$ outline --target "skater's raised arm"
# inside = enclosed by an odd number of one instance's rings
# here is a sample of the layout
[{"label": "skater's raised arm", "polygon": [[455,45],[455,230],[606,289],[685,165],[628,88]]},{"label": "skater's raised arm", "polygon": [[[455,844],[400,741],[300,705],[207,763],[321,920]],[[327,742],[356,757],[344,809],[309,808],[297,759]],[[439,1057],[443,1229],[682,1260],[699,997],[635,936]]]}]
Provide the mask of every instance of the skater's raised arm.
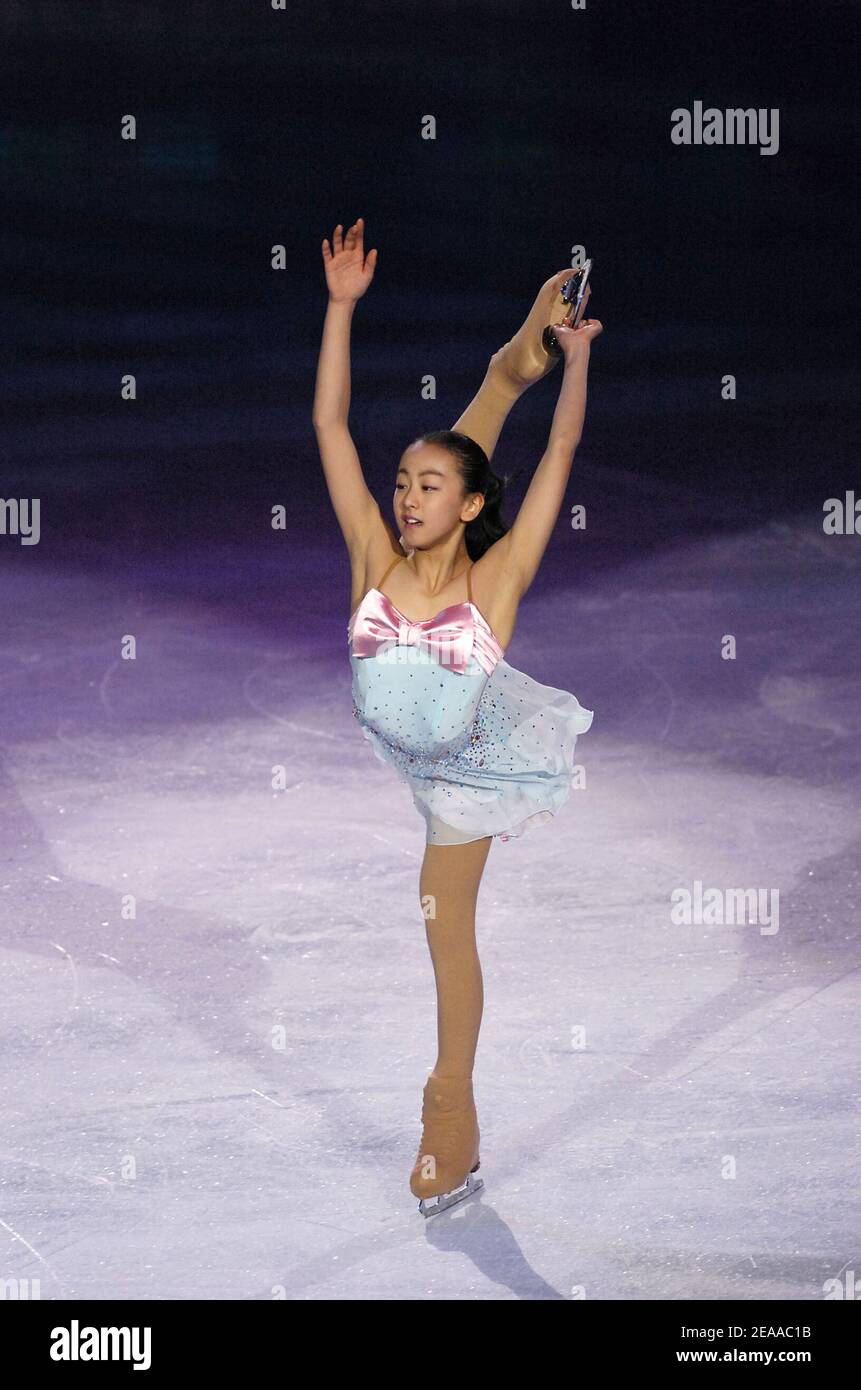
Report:
[{"label": "skater's raised arm", "polygon": [[361,217],[342,238],[342,223],[335,228],[331,248],[327,239],[323,239],[322,252],[329,297],[319,358],[312,418],[329,494],[340,526],[351,554],[364,550],[379,509],[365,482],[360,460],[348,427],[350,396],[350,328],[355,305],[371,283],[376,265],[377,251],[373,249],[365,258],[363,243],[363,221]]},{"label": "skater's raised arm", "polygon": [[558,325],[553,326],[565,360],[564,374],[546,449],[532,479],[511,528],[496,544],[504,547],[510,570],[518,576],[521,594],[527,590],[537,571],[561,509],[575,452],[581,437],[586,407],[587,379],[591,342],[602,330],[600,320],[584,319],[576,330]]}]

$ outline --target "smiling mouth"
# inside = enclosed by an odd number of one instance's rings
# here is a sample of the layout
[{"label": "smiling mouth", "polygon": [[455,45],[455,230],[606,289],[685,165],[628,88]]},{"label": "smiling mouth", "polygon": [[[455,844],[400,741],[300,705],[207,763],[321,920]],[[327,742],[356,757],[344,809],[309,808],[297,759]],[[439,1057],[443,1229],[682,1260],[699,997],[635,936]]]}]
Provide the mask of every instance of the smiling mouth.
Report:
[{"label": "smiling mouth", "polygon": [[404,518],[403,523],[406,526],[413,526],[417,525],[422,524],[420,520],[412,518]]}]

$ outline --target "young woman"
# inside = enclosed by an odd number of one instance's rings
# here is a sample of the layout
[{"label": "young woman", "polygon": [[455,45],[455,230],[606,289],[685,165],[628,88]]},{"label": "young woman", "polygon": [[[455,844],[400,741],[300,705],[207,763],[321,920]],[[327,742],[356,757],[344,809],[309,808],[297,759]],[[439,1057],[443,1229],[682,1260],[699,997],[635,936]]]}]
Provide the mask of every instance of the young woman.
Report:
[{"label": "young woman", "polygon": [[[589,729],[594,715],[570,693],[540,684],[504,661],[521,597],[530,588],[558,517],[583,425],[591,341],[603,330],[599,320],[583,320],[576,331],[558,324],[567,308],[559,293],[570,269],[545,282],[521,331],[492,357],[484,385],[453,430],[425,433],[408,446],[398,463],[393,501],[400,542],[369,492],[348,426],[350,395],[350,328],[353,309],[372,281],[378,251],[364,252],[362,218],[344,234],[341,223],[321,246],[329,297],[318,368],[313,420],[329,494],[349,551],[352,570],[352,610],[348,628],[355,714],[376,755],[401,775],[426,823],[426,845],[419,886],[437,989],[438,1056],[423,1092],[423,1135],[409,1184],[425,1216],[476,1190],[480,1138],[471,1080],[483,1005],[483,984],[475,937],[475,909],[481,876],[493,837],[504,841],[551,817],[570,793],[577,735]],[[564,357],[564,373],[548,443],[513,524],[508,529],[499,514],[503,483],[488,466],[504,420],[517,397],[556,364],[541,344],[542,331],[552,322]]]}]

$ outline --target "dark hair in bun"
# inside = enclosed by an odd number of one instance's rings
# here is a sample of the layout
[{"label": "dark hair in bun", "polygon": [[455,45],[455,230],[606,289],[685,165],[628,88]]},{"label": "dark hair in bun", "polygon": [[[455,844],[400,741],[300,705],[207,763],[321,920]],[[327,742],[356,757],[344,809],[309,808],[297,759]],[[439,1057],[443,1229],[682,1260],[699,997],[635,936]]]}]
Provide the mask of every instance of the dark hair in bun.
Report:
[{"label": "dark hair in bun", "polygon": [[480,493],[484,496],[484,504],[477,517],[465,526],[465,543],[470,557],[474,562],[510,529],[501,516],[501,507],[505,492],[516,473],[501,478],[492,471],[486,454],[477,442],[462,432],[453,430],[438,430],[421,435],[421,442],[440,446],[450,452],[457,460],[465,494]]}]

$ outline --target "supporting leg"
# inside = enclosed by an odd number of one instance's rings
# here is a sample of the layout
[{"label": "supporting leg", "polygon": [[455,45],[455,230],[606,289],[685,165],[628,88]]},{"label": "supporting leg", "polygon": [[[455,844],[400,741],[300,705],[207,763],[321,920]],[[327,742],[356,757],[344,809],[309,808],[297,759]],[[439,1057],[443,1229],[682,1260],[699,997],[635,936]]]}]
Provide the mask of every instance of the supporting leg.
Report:
[{"label": "supporting leg", "polygon": [[426,933],[436,981],[438,1050],[434,1076],[467,1077],[472,1075],[483,1007],[483,983],[475,936],[475,912],[479,887],[491,842],[491,836],[462,845],[427,845],[420,877],[420,893],[424,903],[430,894],[435,914],[426,916]]},{"label": "supporting leg", "polygon": [[475,912],[478,890],[492,837],[487,837],[464,845],[427,845],[419,883],[423,910],[432,909],[425,918],[437,989],[438,1052],[436,1064],[423,1090],[422,1135],[410,1178],[410,1190],[420,1199],[419,1210],[427,1218],[482,1189],[483,1181],[474,1175],[480,1166],[480,1133],[472,1086],[472,1073],[483,1006],[483,985],[475,938]]}]

